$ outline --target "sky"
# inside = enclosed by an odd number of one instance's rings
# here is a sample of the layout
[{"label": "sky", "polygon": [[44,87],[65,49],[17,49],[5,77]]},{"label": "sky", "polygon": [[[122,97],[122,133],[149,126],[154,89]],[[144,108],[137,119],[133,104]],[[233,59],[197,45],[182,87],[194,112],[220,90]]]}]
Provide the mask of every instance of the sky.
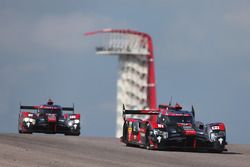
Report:
[{"label": "sky", "polygon": [[73,102],[77,113],[81,113],[82,128],[81,132],[83,136],[100,136],[111,137],[115,136],[116,85],[118,64],[117,57],[111,56],[99,56],[95,54],[96,39],[82,35],[86,32],[108,28],[131,29],[148,33],[152,36],[154,47],[157,88],[157,104],[169,102],[171,95],[174,102],[181,103],[185,109],[190,109],[193,104],[196,111],[196,119],[205,122],[225,122],[227,130],[227,139],[229,143],[244,144],[250,144],[249,122],[250,116],[249,106],[250,92],[250,0],[203,0],[109,0],[105,1],[97,0],[45,0],[41,1],[27,0],[0,0],[0,133],[17,133],[17,123],[20,103],[24,105],[37,105],[45,103],[51,97],[56,103],[65,106],[72,106]]}]

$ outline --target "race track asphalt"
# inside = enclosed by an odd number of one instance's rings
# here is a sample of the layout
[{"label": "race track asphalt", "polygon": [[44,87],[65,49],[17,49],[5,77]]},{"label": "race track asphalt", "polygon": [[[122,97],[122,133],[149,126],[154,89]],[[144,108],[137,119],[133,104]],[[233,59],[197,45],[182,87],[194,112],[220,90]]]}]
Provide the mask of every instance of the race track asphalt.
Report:
[{"label": "race track asphalt", "polygon": [[0,134],[0,166],[3,167],[86,167],[123,167],[127,166],[144,167],[214,167],[250,167],[250,145],[235,145],[237,144],[228,145],[228,152],[219,154],[215,153],[172,151],[155,151],[143,149],[141,148],[127,147],[116,138],[106,138],[94,137],[53,135],[33,134],[32,135],[26,134]]}]

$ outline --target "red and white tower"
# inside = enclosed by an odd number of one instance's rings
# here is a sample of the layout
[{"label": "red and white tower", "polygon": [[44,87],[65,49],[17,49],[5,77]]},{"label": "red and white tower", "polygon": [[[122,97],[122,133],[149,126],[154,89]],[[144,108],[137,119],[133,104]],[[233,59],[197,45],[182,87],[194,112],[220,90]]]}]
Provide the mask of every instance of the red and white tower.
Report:
[{"label": "red and white tower", "polygon": [[85,35],[93,35],[100,34],[102,43],[101,45],[96,47],[96,53],[99,55],[118,55],[119,63],[119,73],[117,83],[117,102],[116,137],[120,137],[122,134],[123,119],[122,116],[122,105],[124,104],[127,109],[134,109],[135,107],[139,109],[146,108],[156,108],[156,86],[155,79],[154,62],[153,45],[152,38],[148,34],[141,32],[131,30],[119,29],[103,29],[103,30],[85,33]]}]

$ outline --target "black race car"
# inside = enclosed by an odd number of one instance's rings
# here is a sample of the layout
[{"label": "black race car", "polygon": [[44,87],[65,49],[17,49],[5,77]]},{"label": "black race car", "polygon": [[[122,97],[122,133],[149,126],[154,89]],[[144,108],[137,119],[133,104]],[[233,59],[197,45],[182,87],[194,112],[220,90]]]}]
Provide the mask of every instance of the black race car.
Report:
[{"label": "black race car", "polygon": [[[74,113],[74,107],[62,107],[58,105],[54,105],[53,101],[50,98],[46,104],[38,106],[26,106],[20,105],[20,109],[18,123],[18,129],[19,133],[53,133],[51,134],[57,133],[61,133],[67,135],[72,135],[79,136],[80,134],[80,114],[78,114]],[[29,111],[26,110],[33,110],[33,112]]]},{"label": "black race car", "polygon": [[[127,145],[135,145],[149,149],[168,149],[179,148],[188,150],[205,150],[215,152],[219,152],[226,151],[225,145],[227,145],[226,138],[226,129],[224,123],[221,122],[204,124],[198,121],[195,121],[195,113],[193,107],[191,111],[182,110],[181,106],[177,104],[176,106],[164,105],[160,105],[158,109],[142,110],[129,110],[123,109],[124,122],[123,129],[123,135],[120,139]],[[135,115],[148,115],[147,119],[141,119],[135,118]]]}]

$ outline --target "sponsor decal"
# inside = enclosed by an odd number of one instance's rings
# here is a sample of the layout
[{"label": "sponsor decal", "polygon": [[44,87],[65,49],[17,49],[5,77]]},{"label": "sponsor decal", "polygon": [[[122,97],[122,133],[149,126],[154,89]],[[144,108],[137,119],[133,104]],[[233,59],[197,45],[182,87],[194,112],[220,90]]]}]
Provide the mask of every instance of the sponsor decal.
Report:
[{"label": "sponsor decal", "polygon": [[131,133],[132,132],[132,128],[130,128],[132,127],[128,128],[128,133]]},{"label": "sponsor decal", "polygon": [[220,127],[218,126],[212,126],[212,130],[220,130]]},{"label": "sponsor decal", "polygon": [[158,124],[158,128],[164,128],[164,125],[160,124]]}]

